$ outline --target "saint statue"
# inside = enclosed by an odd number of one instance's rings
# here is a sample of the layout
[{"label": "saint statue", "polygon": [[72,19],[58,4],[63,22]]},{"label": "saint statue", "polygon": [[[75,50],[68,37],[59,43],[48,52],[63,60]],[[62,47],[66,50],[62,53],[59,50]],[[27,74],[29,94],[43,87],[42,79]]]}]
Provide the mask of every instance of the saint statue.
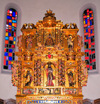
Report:
[{"label": "saint statue", "polygon": [[69,73],[68,74],[69,86],[70,86],[74,87],[75,83],[74,81],[74,77],[72,72],[71,72]]},{"label": "saint statue", "polygon": [[68,44],[69,51],[72,51],[73,49],[73,41],[72,36],[69,36],[67,40]]},{"label": "saint statue", "polygon": [[54,44],[53,38],[52,37],[48,37],[45,44],[47,46],[53,46]]},{"label": "saint statue", "polygon": [[[48,68],[46,69],[47,81],[47,86],[54,86],[53,79],[54,81],[55,77],[53,74],[53,70],[51,66],[52,65],[54,65],[54,67],[56,66],[52,63],[50,62],[49,61],[46,65],[48,65]],[[45,64],[44,67],[45,68]]]},{"label": "saint statue", "polygon": [[32,76],[30,72],[31,71],[27,71],[26,76],[24,76],[26,80],[25,81],[25,86],[30,86],[32,82]]}]

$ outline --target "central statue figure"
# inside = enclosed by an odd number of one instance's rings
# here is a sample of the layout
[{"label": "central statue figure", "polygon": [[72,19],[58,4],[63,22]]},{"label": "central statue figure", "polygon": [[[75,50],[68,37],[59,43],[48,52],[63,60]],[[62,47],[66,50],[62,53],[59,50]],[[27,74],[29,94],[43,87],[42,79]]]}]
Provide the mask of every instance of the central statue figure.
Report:
[{"label": "central statue figure", "polygon": [[55,65],[53,63],[49,62],[45,64],[44,67],[44,69],[47,64],[48,66],[47,70],[46,68],[47,81],[47,86],[54,86],[53,79],[54,81],[55,77],[53,74],[53,70],[51,66],[52,65],[54,65],[55,68]]}]

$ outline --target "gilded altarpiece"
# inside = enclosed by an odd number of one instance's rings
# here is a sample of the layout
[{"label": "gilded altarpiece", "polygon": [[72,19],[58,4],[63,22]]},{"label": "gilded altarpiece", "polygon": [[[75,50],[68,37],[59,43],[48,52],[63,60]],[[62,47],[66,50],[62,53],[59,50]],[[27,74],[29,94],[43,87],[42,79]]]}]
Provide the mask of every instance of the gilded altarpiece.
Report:
[{"label": "gilded altarpiece", "polygon": [[42,104],[46,103],[48,104],[52,103],[61,104],[82,104],[83,95],[82,94],[82,87],[86,85],[88,76],[85,62],[81,58],[84,54],[84,52],[81,52],[81,48],[83,45],[82,41],[82,37],[77,34],[79,30],[76,24],[75,23],[67,24],[63,25],[63,24],[60,20],[56,20],[55,14],[50,10],[48,10],[43,19],[44,20],[39,20],[35,25],[31,23],[29,24],[24,24],[21,29],[22,33],[23,34],[18,37],[18,42],[17,44],[18,48],[18,52],[15,52],[16,56],[18,56],[18,60],[14,62],[12,70],[12,82],[14,86],[17,86],[17,91],[16,98],[17,104],[36,104],[38,103]]}]

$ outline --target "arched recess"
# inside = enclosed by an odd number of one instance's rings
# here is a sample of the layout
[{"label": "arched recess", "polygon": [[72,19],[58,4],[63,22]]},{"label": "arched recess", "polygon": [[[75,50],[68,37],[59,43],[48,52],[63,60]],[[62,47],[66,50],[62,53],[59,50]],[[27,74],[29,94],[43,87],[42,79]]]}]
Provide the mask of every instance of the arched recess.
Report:
[{"label": "arched recess", "polygon": [[[99,67],[98,61],[99,61],[98,57],[97,56],[99,55],[98,50],[99,50],[98,45],[98,37],[97,24],[97,19],[96,6],[93,4],[90,3],[85,5],[80,9],[79,15],[80,17],[80,33],[83,38],[83,43],[85,39],[84,36],[84,23],[83,14],[85,10],[90,9],[93,11],[93,16],[94,26],[94,30],[95,44],[95,48],[96,62],[96,67],[93,71],[92,69],[87,71],[90,73],[98,73],[99,71],[98,67]],[[84,47],[86,46],[84,45],[83,49],[81,50],[85,52],[85,48]],[[85,60],[85,57],[84,58]]]},{"label": "arched recess", "polygon": [[23,82],[23,87],[31,86],[34,85],[34,80],[33,82],[34,78],[33,69],[30,67],[24,67],[23,70],[24,68],[23,75],[23,80],[24,84]]},{"label": "arched recess", "polygon": [[[3,39],[1,40],[3,40],[2,45],[3,46],[2,51],[2,58],[1,63],[2,61],[1,65],[2,69],[1,67],[1,72],[7,73],[11,73],[11,69],[13,62],[14,59],[15,61],[15,55],[14,53],[17,49],[17,36],[20,35],[21,21],[21,10],[19,6],[15,4],[11,3],[10,3],[6,5],[4,12],[4,22],[3,26],[4,28],[3,32],[4,31],[2,35]],[[8,57],[5,57],[6,56]]]}]

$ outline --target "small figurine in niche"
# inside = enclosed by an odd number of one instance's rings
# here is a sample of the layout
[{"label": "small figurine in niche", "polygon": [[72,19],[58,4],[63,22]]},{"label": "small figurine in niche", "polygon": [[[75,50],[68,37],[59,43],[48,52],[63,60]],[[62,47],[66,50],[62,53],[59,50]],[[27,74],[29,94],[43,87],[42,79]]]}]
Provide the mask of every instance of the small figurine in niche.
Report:
[{"label": "small figurine in niche", "polygon": [[69,51],[73,51],[73,39],[71,35],[69,35],[67,40]]},{"label": "small figurine in niche", "polygon": [[32,82],[32,76],[29,70],[28,70],[26,74],[26,76],[24,76],[25,80],[25,86],[30,86]]},{"label": "small figurine in niche", "polygon": [[74,86],[75,82],[74,81],[74,77],[72,72],[69,72],[68,75],[69,86],[75,87]]},{"label": "small figurine in niche", "polygon": [[54,39],[53,41],[52,37],[48,37],[46,40],[45,45],[48,46],[53,46],[54,44]]},{"label": "small figurine in niche", "polygon": [[[54,84],[52,80],[56,79],[55,78],[55,76],[53,74],[53,70],[51,66],[52,65],[54,65],[55,68],[55,65],[53,63],[49,62],[47,63],[48,67],[46,70],[47,80],[47,86],[54,86]],[[44,67],[45,69],[45,64]]]}]

